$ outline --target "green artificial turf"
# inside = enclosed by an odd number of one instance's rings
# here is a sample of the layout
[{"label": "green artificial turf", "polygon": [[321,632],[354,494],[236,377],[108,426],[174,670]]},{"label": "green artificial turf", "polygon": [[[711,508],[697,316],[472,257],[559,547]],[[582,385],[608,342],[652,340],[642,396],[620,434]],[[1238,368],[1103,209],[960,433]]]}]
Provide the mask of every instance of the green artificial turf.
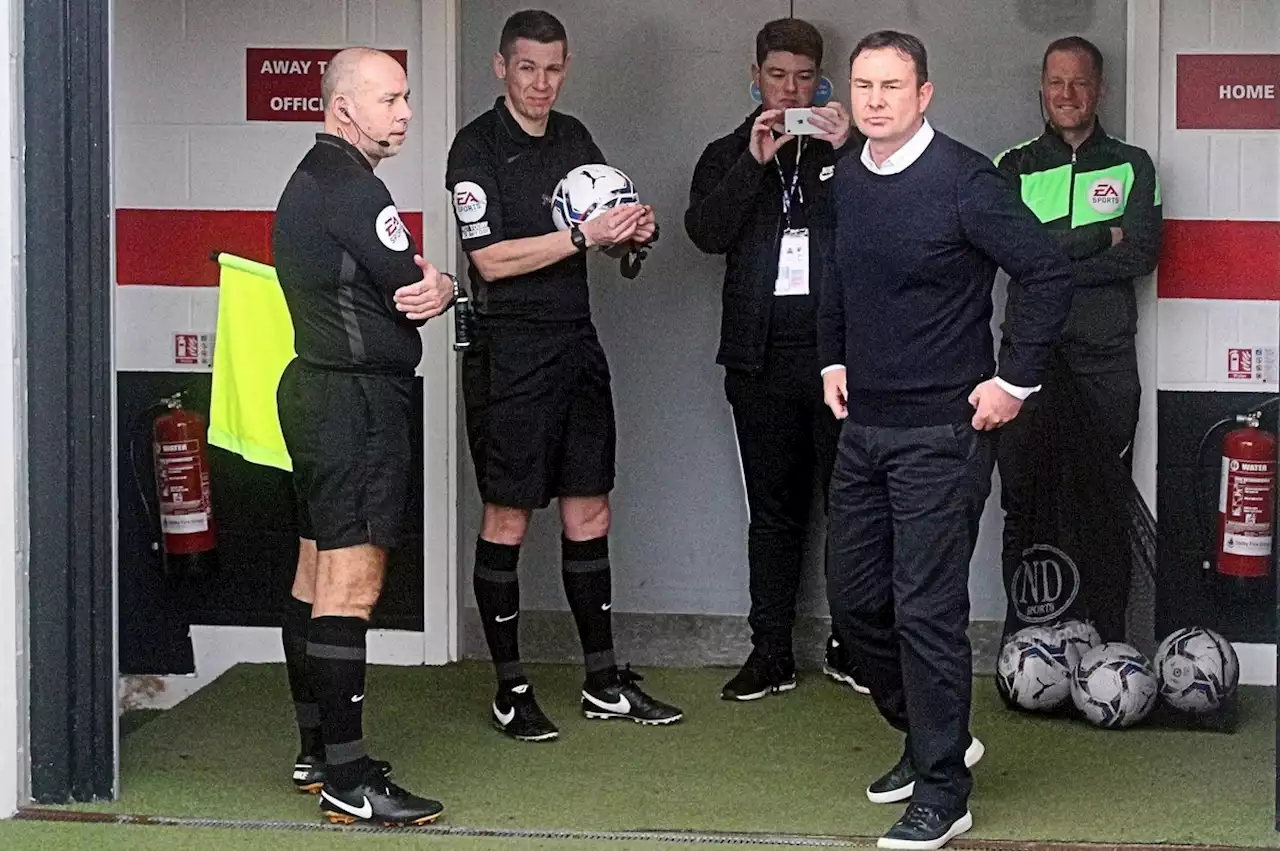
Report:
[{"label": "green artificial turf", "polygon": [[[881,720],[869,699],[811,674],[790,694],[743,705],[718,700],[719,687],[731,672],[720,669],[647,670],[643,687],[687,710],[683,723],[654,729],[619,721],[586,721],[577,709],[581,670],[558,666],[526,666],[541,704],[561,729],[560,741],[536,744],[514,743],[490,728],[491,670],[481,662],[437,668],[370,668],[364,728],[373,754],[393,762],[398,783],[446,803],[443,825],[554,830],[684,830],[875,837],[901,814],[901,806],[872,805],[863,787],[897,760],[902,742]],[[987,745],[987,756],[974,770],[972,839],[1212,844],[1276,847],[1280,839],[1274,828],[1274,689],[1243,688],[1240,726],[1235,734],[1140,727],[1107,732],[1076,721],[1011,713],[1002,707],[989,680],[975,681],[973,730]],[[122,744],[122,800],[108,804],[76,805],[73,809],[243,820],[316,821],[316,799],[293,793],[288,777],[297,745],[283,666],[242,666],[132,733]],[[495,848],[552,847],[507,845],[504,838]]]},{"label": "green artificial turf", "polygon": [[[178,851],[599,851],[601,844],[598,840],[551,840],[499,837],[459,837],[416,834],[380,835],[253,830],[247,831],[211,828],[191,828],[0,821],[0,847],[8,851]],[[739,845],[673,843],[625,840],[607,843],[607,851],[684,851],[693,848],[726,851]]]}]

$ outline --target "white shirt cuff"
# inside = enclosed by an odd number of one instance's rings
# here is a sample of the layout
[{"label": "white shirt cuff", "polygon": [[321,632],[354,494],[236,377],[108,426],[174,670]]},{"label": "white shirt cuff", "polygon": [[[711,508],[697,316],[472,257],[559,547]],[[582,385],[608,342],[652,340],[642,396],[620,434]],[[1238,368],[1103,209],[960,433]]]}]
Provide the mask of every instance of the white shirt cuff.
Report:
[{"label": "white shirt cuff", "polygon": [[1031,395],[1041,389],[1042,385],[1038,385],[1034,387],[1021,387],[1010,384],[1001,378],[997,376],[994,380],[1003,390],[1018,399],[1024,401]]},{"label": "white shirt cuff", "polygon": [[845,369],[845,366],[842,364],[833,364],[823,368],[821,371],[821,375],[824,375],[831,371],[839,369]]}]

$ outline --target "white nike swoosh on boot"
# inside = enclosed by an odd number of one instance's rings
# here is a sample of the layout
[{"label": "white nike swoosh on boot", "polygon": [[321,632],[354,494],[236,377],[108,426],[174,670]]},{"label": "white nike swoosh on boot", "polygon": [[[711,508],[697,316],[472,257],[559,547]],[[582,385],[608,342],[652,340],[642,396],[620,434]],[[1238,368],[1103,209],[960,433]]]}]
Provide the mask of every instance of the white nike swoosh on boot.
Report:
[{"label": "white nike swoosh on boot", "polygon": [[510,708],[507,712],[503,712],[498,709],[495,702],[492,707],[493,711],[495,717],[504,728],[509,725],[515,716],[514,707]]},{"label": "white nike swoosh on boot", "polygon": [[322,797],[331,804],[347,813],[362,819],[368,819],[372,817],[373,813],[372,805],[368,800],[367,796],[363,796],[363,805],[357,808],[333,797],[326,792],[322,790]]},{"label": "white nike swoosh on boot", "polygon": [[602,710],[619,714],[626,714],[630,712],[631,706],[628,699],[624,696],[620,695],[616,701],[612,702],[605,702],[593,696],[587,692],[583,691],[583,697]]},{"label": "white nike swoosh on boot", "polygon": [[355,703],[359,703],[363,701],[365,697],[364,693],[359,695],[352,696],[350,702]]}]

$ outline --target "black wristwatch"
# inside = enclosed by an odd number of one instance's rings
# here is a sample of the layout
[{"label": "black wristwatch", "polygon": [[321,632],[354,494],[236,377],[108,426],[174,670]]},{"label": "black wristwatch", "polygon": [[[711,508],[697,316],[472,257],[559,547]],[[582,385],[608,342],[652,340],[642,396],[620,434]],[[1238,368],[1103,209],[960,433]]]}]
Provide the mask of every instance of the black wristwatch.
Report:
[{"label": "black wristwatch", "polygon": [[585,252],[588,248],[585,236],[579,227],[575,226],[570,226],[570,232],[571,240],[574,246],[581,252]]}]

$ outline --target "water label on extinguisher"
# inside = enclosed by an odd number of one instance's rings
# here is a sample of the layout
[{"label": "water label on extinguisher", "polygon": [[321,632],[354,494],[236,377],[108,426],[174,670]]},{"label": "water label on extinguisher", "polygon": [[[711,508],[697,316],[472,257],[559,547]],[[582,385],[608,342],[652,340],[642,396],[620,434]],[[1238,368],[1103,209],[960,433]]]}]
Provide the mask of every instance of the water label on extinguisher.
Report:
[{"label": "water label on extinguisher", "polygon": [[209,531],[207,474],[202,468],[199,453],[199,441],[166,441],[156,447],[156,471],[162,532],[167,535],[183,535]]},{"label": "water label on extinguisher", "polygon": [[1270,500],[1275,484],[1275,462],[1223,458],[1220,486],[1219,514],[1224,516],[1222,550],[1224,554],[1254,557],[1267,557],[1272,553],[1273,530],[1273,518]]}]

